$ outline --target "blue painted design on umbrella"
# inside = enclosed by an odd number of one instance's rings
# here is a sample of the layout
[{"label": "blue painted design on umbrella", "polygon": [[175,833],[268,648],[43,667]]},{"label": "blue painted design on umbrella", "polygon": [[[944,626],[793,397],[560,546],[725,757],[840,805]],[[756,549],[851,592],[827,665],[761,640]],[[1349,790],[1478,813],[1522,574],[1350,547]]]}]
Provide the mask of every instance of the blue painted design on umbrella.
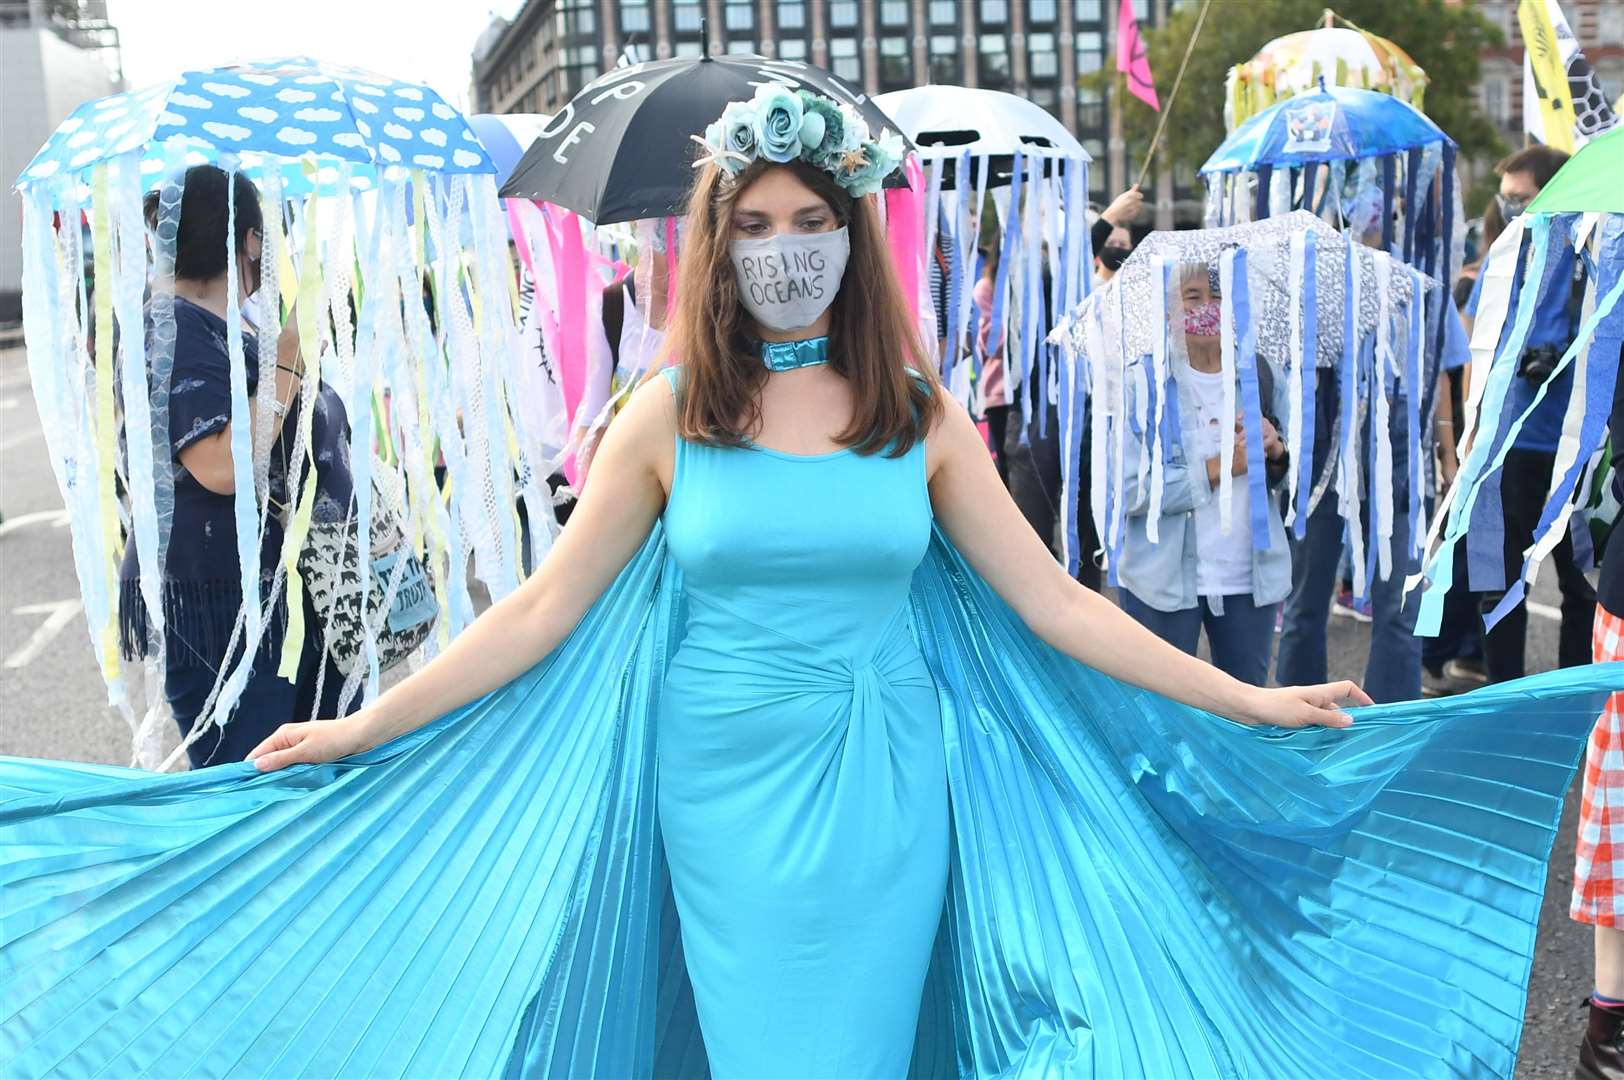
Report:
[{"label": "blue painted design on umbrella", "polygon": [[83,104],[61,124],[17,179],[18,189],[83,179],[96,164],[144,148],[141,170],[154,181],[163,172],[170,143],[183,145],[189,164],[236,156],[248,172],[263,170],[272,161],[281,166],[291,191],[304,183],[299,160],[312,155],[323,169],[322,182],[337,182],[340,164],[348,164],[355,187],[370,187],[377,167],[417,168],[440,173],[492,173],[496,169],[464,117],[430,88],[361,70],[297,57],[186,72],[171,81]]},{"label": "blue painted design on umbrella", "polygon": [[1301,166],[1309,163],[1359,159],[1401,152],[1436,143],[1454,146],[1453,141],[1425,115],[1406,102],[1388,94],[1349,87],[1323,85],[1319,91],[1290,97],[1249,119],[1217,149],[1200,170],[1202,175],[1256,169],[1267,166]]}]

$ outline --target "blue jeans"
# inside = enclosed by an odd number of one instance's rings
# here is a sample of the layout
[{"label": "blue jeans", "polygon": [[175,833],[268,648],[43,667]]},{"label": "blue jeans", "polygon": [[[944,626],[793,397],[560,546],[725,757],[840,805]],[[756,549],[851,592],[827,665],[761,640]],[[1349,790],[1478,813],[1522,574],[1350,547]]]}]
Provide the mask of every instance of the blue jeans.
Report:
[{"label": "blue jeans", "polygon": [[[1282,685],[1318,684],[1328,681],[1327,621],[1343,547],[1344,524],[1336,509],[1334,492],[1329,492],[1308,520],[1304,539],[1299,542],[1292,536],[1293,586],[1285,605],[1281,640],[1275,669],[1275,680]],[[1394,569],[1389,581],[1371,581],[1372,633],[1369,657],[1362,687],[1377,703],[1411,700],[1420,695],[1421,640],[1413,634],[1420,605],[1420,588],[1406,602],[1402,591],[1405,574],[1414,570],[1403,557],[1403,537],[1394,535]],[[1395,484],[1394,506],[1401,506],[1408,495]]]},{"label": "blue jeans", "polygon": [[1277,605],[1254,606],[1250,594],[1226,595],[1223,599],[1223,614],[1215,614],[1204,598],[1194,607],[1166,613],[1152,608],[1125,589],[1119,594],[1123,609],[1159,637],[1188,654],[1195,655],[1203,626],[1206,630],[1214,665],[1239,680],[1253,685],[1264,686],[1267,680]]}]

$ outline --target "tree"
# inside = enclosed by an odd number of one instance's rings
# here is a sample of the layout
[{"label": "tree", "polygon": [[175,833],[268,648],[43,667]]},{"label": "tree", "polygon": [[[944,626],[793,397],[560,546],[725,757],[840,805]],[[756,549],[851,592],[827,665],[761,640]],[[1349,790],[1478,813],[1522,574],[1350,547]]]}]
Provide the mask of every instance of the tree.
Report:
[{"label": "tree", "polygon": [[[1504,43],[1502,32],[1467,4],[1448,4],[1441,0],[1343,0],[1335,10],[1364,30],[1391,40],[1407,51],[1428,76],[1423,111],[1459,144],[1463,157],[1480,158],[1502,154],[1506,149],[1495,128],[1477,109],[1473,89],[1479,77],[1479,55],[1482,49]],[[1321,26],[1325,0],[1214,0],[1189,60],[1182,87],[1162,136],[1164,147],[1174,163],[1197,170],[1225,138],[1223,115],[1225,77],[1230,66],[1250,59],[1267,42],[1282,35]],[[1142,28],[1150,61],[1164,105],[1201,7],[1199,0],[1186,0],[1162,28]],[[1158,121],[1157,113],[1127,96],[1122,107],[1124,136],[1130,146],[1147,147]],[[1107,70],[1089,78],[1100,81],[1118,77],[1108,59]],[[1130,162],[1130,173],[1137,171],[1138,162]]]}]

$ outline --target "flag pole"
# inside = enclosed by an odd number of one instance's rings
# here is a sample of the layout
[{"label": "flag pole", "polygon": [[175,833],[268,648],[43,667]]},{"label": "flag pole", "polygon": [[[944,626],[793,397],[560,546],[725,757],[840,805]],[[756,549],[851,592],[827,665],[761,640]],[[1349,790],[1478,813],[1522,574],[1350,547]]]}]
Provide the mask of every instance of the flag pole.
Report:
[{"label": "flag pole", "polygon": [[1139,174],[1133,186],[1138,187],[1143,183],[1149,172],[1158,145],[1164,131],[1168,116],[1171,112],[1195,44],[1200,34],[1212,0],[1204,0],[1190,37],[1165,108],[1161,110],[1161,114],[1150,145],[1147,151]]}]

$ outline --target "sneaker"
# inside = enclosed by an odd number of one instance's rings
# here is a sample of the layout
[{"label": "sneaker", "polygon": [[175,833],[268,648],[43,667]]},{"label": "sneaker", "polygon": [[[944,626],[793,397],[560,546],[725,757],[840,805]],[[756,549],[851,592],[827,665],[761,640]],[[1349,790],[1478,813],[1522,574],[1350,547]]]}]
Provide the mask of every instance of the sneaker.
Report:
[{"label": "sneaker", "polygon": [[1448,677],[1443,669],[1433,670],[1423,666],[1421,684],[1421,697],[1426,698],[1437,698],[1457,695],[1469,688],[1459,681]]},{"label": "sneaker", "polygon": [[1334,598],[1331,611],[1332,615],[1347,618],[1363,623],[1372,622],[1371,605],[1369,598],[1363,601],[1356,600],[1351,589],[1340,589]]},{"label": "sneaker", "polygon": [[1277,608],[1276,617],[1274,621],[1274,634],[1281,634],[1283,631],[1283,606]]},{"label": "sneaker", "polygon": [[1443,671],[1444,676],[1452,680],[1477,686],[1487,685],[1488,677],[1481,658],[1459,658],[1448,661],[1444,666]]}]

